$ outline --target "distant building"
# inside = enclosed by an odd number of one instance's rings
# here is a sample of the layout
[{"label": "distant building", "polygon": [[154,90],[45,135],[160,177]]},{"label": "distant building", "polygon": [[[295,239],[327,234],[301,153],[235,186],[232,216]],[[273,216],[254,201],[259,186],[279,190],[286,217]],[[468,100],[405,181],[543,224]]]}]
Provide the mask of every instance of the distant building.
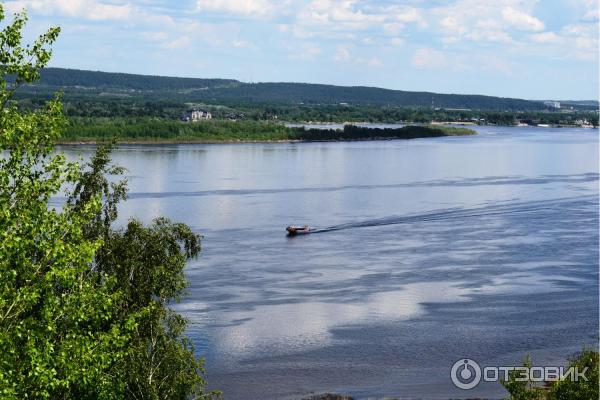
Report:
[{"label": "distant building", "polygon": [[585,128],[592,127],[593,127],[593,124],[585,118],[583,119],[579,119],[574,121],[575,125],[577,125],[581,127],[587,127]]},{"label": "distant building", "polygon": [[185,115],[181,117],[181,120],[185,122],[196,122],[205,119],[211,119],[212,117],[211,113],[208,111],[197,109],[190,109]]},{"label": "distant building", "polygon": [[548,107],[558,109],[562,108],[561,107],[561,103],[557,101],[545,101],[544,104],[545,105]]},{"label": "distant building", "polygon": [[539,123],[530,119],[520,119],[517,125],[520,126],[537,126],[538,124]]},{"label": "distant building", "polygon": [[278,116],[270,112],[264,112],[262,116],[263,119],[268,120],[277,120],[278,118]]},{"label": "distant building", "polygon": [[227,116],[228,119],[233,121],[245,119],[245,114],[243,113],[229,113]]}]

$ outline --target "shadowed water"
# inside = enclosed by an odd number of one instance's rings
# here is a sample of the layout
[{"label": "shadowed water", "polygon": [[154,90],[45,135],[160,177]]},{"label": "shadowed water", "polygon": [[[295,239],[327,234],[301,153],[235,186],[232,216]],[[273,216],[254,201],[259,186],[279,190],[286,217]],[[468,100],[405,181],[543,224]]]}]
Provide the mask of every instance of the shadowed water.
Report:
[{"label": "shadowed water", "polygon": [[[584,345],[596,344],[598,334],[598,137],[594,130],[480,127],[478,136],[401,141],[220,145],[122,146],[115,154],[115,161],[129,169],[131,197],[121,209],[122,221],[132,216],[148,221],[160,214],[185,223],[204,235],[202,256],[186,268],[190,282],[189,295],[175,307],[190,319],[188,334],[196,340],[197,353],[205,357],[209,386],[222,389],[226,399],[291,399],[322,391],[344,392],[360,398],[499,398],[505,395],[499,384],[483,384],[468,392],[453,388],[448,372],[458,358],[469,357],[484,365],[514,365],[529,352],[537,365],[561,364]],[[317,234],[286,238],[284,228],[291,224],[312,226]],[[91,147],[67,148],[67,152],[89,154]]]}]

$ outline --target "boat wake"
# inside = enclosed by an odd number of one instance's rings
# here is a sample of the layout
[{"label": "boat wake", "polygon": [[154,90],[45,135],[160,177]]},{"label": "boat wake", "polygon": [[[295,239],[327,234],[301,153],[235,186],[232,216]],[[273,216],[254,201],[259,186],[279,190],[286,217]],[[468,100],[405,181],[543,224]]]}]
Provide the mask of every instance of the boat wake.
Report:
[{"label": "boat wake", "polygon": [[352,222],[319,228],[314,228],[306,233],[313,234],[359,228],[373,227],[413,223],[458,220],[473,218],[503,215],[512,215],[533,213],[539,211],[551,211],[562,212],[572,207],[589,206],[598,208],[599,199],[597,195],[591,195],[587,196],[583,196],[545,200],[507,203],[487,205],[479,207],[469,208],[462,208],[458,207],[452,208],[442,209],[430,212],[400,216],[393,216],[376,219]]},{"label": "boat wake", "polygon": [[536,177],[516,176],[493,176],[477,178],[459,179],[448,179],[429,181],[420,181],[403,183],[383,184],[350,185],[319,187],[304,187],[272,189],[231,189],[196,191],[148,192],[132,192],[127,195],[129,199],[167,198],[174,197],[234,196],[282,194],[313,193],[323,193],[350,190],[365,190],[428,187],[462,187],[516,185],[542,185],[556,183],[573,184],[595,182],[600,179],[600,175],[596,172],[570,175],[544,175]]}]

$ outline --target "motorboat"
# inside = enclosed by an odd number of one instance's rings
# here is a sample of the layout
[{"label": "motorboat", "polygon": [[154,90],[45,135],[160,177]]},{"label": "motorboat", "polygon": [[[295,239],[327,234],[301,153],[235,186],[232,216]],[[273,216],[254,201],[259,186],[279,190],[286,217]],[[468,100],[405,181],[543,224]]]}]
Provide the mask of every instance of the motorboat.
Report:
[{"label": "motorboat", "polygon": [[286,227],[286,230],[288,234],[288,236],[294,236],[300,234],[305,234],[310,232],[311,230],[309,226],[305,225],[306,226],[290,226]]}]

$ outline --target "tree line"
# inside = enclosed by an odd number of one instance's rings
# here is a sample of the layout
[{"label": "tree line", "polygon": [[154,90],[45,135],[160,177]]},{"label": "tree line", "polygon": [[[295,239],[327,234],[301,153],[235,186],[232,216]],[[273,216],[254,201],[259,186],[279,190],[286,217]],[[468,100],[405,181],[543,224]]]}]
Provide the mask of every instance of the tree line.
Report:
[{"label": "tree line", "polygon": [[[59,35],[59,28],[51,28],[30,46],[21,45],[23,31],[28,17],[22,12],[0,31],[0,158],[0,399],[205,399],[218,397],[218,393],[205,391],[203,361],[194,355],[193,344],[185,335],[186,320],[168,306],[183,295],[187,282],[183,271],[187,261],[199,255],[202,238],[186,225],[159,218],[148,225],[132,219],[122,229],[115,226],[118,204],[128,195],[126,182],[117,178],[123,169],[110,163],[110,146],[100,146],[95,156],[86,164],[70,162],[54,148],[66,123],[59,95],[35,111],[22,111],[11,100],[20,86],[35,81],[51,56],[50,46]],[[59,207],[52,205],[51,199],[64,198]],[[0,4],[0,21],[5,18]]]},{"label": "tree line", "polygon": [[[84,118],[128,118],[137,119],[147,117],[159,118],[167,120],[177,120],[189,109],[194,107],[208,109],[215,119],[231,120],[306,122],[312,121],[327,122],[417,123],[429,123],[433,121],[498,125],[515,125],[521,120],[533,121],[544,124],[563,125],[574,125],[577,121],[586,120],[598,126],[598,112],[588,110],[569,110],[565,112],[545,110],[515,111],[458,110],[406,107],[331,105],[288,105],[266,104],[248,104],[240,102],[214,103],[188,103],[173,99],[150,99],[145,96],[120,97],[83,94],[75,94],[66,92],[63,96],[64,113],[71,119]],[[51,98],[51,94],[43,95],[19,92],[14,100],[21,110],[34,110],[42,107]]]}]

